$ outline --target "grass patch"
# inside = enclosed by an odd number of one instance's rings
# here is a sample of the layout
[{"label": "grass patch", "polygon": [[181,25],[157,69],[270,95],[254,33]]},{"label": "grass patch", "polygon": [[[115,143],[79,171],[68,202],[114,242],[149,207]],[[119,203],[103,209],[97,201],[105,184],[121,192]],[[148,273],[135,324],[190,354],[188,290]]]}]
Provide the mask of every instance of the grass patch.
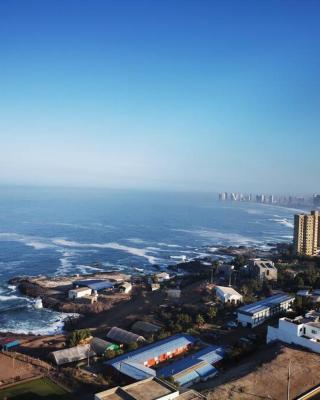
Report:
[{"label": "grass patch", "polygon": [[50,380],[46,378],[43,378],[35,380],[29,382],[16,385],[6,389],[0,390],[0,400],[5,400],[3,399],[12,400],[59,400],[63,399],[67,400],[71,400],[72,398],[70,394],[62,388],[54,383]]}]

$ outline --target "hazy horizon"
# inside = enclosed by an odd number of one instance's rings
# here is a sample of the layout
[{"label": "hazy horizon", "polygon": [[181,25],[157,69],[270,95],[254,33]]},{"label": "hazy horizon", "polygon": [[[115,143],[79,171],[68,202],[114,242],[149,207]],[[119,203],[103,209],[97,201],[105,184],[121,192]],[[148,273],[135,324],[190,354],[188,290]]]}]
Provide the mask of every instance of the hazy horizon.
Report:
[{"label": "hazy horizon", "polygon": [[0,4],[0,185],[87,187],[114,189],[165,190],[213,192],[228,191],[309,194],[319,192],[320,100],[319,82],[320,50],[320,3],[314,0],[224,1],[195,0],[135,1],[117,0],[99,1],[43,1],[2,0]]}]

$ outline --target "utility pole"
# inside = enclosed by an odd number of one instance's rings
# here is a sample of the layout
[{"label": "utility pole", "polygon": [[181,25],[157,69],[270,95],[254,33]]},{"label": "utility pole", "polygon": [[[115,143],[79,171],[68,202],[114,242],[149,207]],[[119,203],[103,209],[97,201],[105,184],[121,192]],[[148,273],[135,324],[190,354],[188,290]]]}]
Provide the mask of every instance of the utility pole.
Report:
[{"label": "utility pole", "polygon": [[90,364],[90,345],[89,343],[88,352],[87,365],[89,368]]},{"label": "utility pole", "polygon": [[288,370],[288,375],[287,390],[287,400],[290,400],[290,393],[291,377],[291,360],[289,361]]}]

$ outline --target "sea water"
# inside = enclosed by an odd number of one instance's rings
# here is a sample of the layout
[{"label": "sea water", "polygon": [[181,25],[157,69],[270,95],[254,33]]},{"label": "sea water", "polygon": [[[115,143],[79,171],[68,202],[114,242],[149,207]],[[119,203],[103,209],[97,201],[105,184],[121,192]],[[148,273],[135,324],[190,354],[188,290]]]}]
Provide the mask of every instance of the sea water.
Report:
[{"label": "sea water", "polygon": [[43,275],[59,276],[71,274],[87,274],[101,271],[120,270],[131,273],[136,268],[142,268],[147,271],[155,270],[155,265],[164,266],[178,262],[185,257],[189,259],[207,255],[208,247],[213,248],[220,245],[266,246],[270,242],[288,242],[292,240],[293,216],[295,210],[274,206],[261,205],[253,203],[219,202],[215,193],[182,193],[130,191],[123,190],[2,187],[0,191],[0,331],[9,331],[19,333],[37,333],[41,334],[59,332],[63,325],[64,314],[44,309],[38,311],[34,307],[34,300],[22,296],[15,287],[8,285],[8,279],[18,275]]}]

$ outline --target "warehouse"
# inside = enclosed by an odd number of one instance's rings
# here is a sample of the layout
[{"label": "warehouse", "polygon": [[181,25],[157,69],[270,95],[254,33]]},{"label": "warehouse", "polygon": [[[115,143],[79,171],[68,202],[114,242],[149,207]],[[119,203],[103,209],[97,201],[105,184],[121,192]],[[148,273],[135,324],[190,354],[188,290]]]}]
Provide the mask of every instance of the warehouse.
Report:
[{"label": "warehouse", "polygon": [[125,375],[136,380],[142,380],[156,375],[156,372],[151,367],[188,351],[194,344],[195,340],[192,336],[184,334],[180,334],[173,336],[145,346],[129,353],[124,354],[109,361],[106,364]]},{"label": "warehouse", "polygon": [[68,348],[52,352],[51,356],[56,364],[58,365],[62,365],[75,362],[86,359],[86,358],[94,356],[95,354],[90,348],[90,344],[86,344],[84,345],[80,345],[70,348]]},{"label": "warehouse", "polygon": [[143,321],[138,321],[134,323],[131,328],[135,333],[140,334],[147,336],[149,336],[155,334],[162,329],[161,328],[159,325],[158,325]]},{"label": "warehouse", "polygon": [[97,337],[93,337],[90,343],[91,349],[93,351],[98,355],[102,355],[106,353],[105,352],[109,350],[116,351],[120,349],[120,346],[116,344],[109,342]]},{"label": "warehouse", "polygon": [[136,334],[117,327],[112,327],[114,328],[111,328],[107,335],[107,338],[120,344],[124,344],[129,345],[133,343],[140,343],[145,341],[145,337]]},{"label": "warehouse", "polygon": [[295,299],[294,297],[283,293],[280,293],[251,304],[246,305],[239,308],[237,313],[238,315],[238,322],[244,326],[253,327],[257,326],[261,324],[268,319],[272,318],[274,316],[287,311],[292,305]]},{"label": "warehouse", "polygon": [[167,378],[172,377],[177,384],[187,387],[197,382],[206,380],[211,377],[215,376],[218,372],[214,365],[216,365],[223,359],[224,351],[222,347],[214,346],[208,346],[201,350],[173,363],[157,371],[157,376]]}]

